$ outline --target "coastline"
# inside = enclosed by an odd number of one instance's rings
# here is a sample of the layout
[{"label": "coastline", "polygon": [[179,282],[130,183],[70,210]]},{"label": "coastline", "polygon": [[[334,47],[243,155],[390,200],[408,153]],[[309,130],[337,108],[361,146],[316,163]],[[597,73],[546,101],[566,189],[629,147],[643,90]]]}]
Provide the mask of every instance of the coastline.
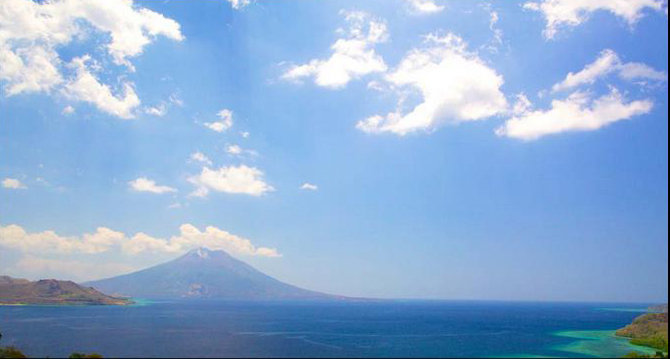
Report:
[{"label": "coastline", "polygon": [[0,306],[5,306],[10,307],[14,306],[35,307],[80,307],[93,306],[97,307],[106,306],[110,306],[114,307],[119,306],[135,306],[136,302],[130,299],[125,303],[112,304],[98,303],[79,303],[73,302],[51,303],[28,303],[24,302],[14,303],[0,303]]},{"label": "coastline", "polygon": [[556,345],[551,349],[575,354],[586,355],[597,357],[621,357],[633,351],[648,355],[652,355],[656,353],[656,349],[644,346],[641,346],[630,343],[630,338],[622,337],[615,335],[616,330],[580,330],[576,331],[560,331],[552,333],[552,335],[574,339],[571,343]]}]

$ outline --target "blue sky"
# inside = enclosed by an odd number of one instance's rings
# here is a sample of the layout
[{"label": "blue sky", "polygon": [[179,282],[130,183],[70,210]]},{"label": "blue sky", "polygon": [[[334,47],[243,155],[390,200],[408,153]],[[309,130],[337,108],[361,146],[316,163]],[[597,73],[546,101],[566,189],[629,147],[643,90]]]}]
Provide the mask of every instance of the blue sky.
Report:
[{"label": "blue sky", "polygon": [[667,3],[645,0],[599,6],[581,0],[472,2],[412,0],[328,1],[121,1],[91,4],[68,0],[45,4],[21,0],[8,0],[0,9],[0,272],[27,278],[57,277],[84,280],[119,274],[168,260],[195,246],[223,249],[281,280],[306,288],[345,295],[402,298],[610,301],[667,301],[668,211]]}]

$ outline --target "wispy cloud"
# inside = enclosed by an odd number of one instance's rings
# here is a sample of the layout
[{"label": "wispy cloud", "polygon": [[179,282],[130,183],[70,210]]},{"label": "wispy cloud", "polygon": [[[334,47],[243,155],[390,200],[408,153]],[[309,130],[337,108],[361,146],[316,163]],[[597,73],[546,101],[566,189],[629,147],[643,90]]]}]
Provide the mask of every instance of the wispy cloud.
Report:
[{"label": "wispy cloud", "polygon": [[318,186],[314,184],[308,182],[304,182],[299,188],[303,190],[314,191],[318,190]]},{"label": "wispy cloud", "polygon": [[27,189],[27,186],[20,181],[20,180],[13,178],[5,178],[2,182],[2,186],[3,188],[12,189]]},{"label": "wispy cloud", "polygon": [[590,94],[582,92],[574,92],[564,100],[552,100],[550,109],[544,110],[532,110],[530,102],[523,96],[519,98],[514,116],[496,130],[496,135],[528,140],[534,140],[547,135],[575,131],[593,131],[618,121],[629,119],[634,116],[645,114],[651,111],[653,104],[650,100],[627,101],[616,89],[612,88],[610,93],[594,99]]},{"label": "wispy cloud", "polygon": [[210,122],[203,124],[208,128],[214,131],[219,133],[223,132],[227,130],[233,126],[233,112],[228,109],[221,109],[217,114],[219,121]]},{"label": "wispy cloud", "polygon": [[140,177],[136,179],[128,182],[130,189],[134,191],[141,192],[148,192],[158,194],[173,192],[177,192],[177,189],[167,186],[157,185],[155,181],[144,177]]},{"label": "wispy cloud", "polygon": [[639,80],[646,80],[667,81],[667,73],[655,70],[645,64],[632,62],[626,63],[622,62],[618,55],[613,50],[607,49],[602,51],[597,59],[592,63],[587,65],[580,71],[576,73],[570,72],[562,82],[556,84],[552,87],[552,91],[556,92],[570,89],[587,84],[592,84],[597,80],[610,74],[615,73],[621,78],[628,81]]},{"label": "wispy cloud", "polygon": [[207,165],[212,165],[212,161],[203,153],[199,151],[196,152],[191,154],[190,159],[191,161],[204,164]]}]

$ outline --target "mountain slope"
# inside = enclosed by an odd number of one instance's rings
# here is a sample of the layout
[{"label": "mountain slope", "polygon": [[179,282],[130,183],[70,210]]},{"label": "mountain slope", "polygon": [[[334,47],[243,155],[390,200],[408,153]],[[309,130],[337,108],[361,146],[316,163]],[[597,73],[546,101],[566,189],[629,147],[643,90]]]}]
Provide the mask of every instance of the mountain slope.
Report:
[{"label": "mountain slope", "polygon": [[131,301],[106,295],[92,288],[87,288],[70,281],[63,281],[52,279],[46,279],[33,282],[25,279],[17,279],[6,276],[0,276],[0,304],[32,304],[51,305],[55,304],[108,305],[124,305],[131,304]]},{"label": "mountain slope", "polygon": [[117,293],[134,297],[153,298],[211,298],[241,300],[280,300],[311,299],[335,299],[339,297],[306,290],[281,282],[260,272],[247,264],[232,257],[224,251],[215,251],[201,248],[192,251],[172,261],[129,274],[87,283],[89,285],[109,293]]},{"label": "mountain slope", "polygon": [[635,318],[632,323],[616,331],[616,335],[631,338],[631,344],[646,346],[661,350],[668,353],[668,321],[667,304],[664,306],[650,307],[651,311],[655,309],[665,310],[665,312],[644,314]]}]

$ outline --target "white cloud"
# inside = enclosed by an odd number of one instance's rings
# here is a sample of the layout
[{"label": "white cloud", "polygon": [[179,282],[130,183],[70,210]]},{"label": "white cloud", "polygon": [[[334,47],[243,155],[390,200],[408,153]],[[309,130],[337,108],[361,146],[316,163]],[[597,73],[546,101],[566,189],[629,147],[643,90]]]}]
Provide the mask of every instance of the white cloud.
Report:
[{"label": "white cloud", "polygon": [[191,154],[190,158],[192,161],[201,163],[212,166],[212,161],[204,154],[203,153],[198,151],[198,152]]},{"label": "white cloud", "polygon": [[7,226],[0,226],[0,245],[6,247],[20,250],[24,252],[37,253],[78,253],[93,254],[105,252],[115,245],[123,241],[125,237],[123,233],[114,231],[105,227],[101,227],[97,228],[96,232],[91,234],[87,233],[79,237],[74,236],[66,237],[58,235],[53,231],[47,231],[32,233],[28,233],[21,227],[17,225],[9,225]]},{"label": "white cloud", "polygon": [[534,140],[547,135],[573,131],[589,131],[596,130],[617,121],[625,120],[638,115],[645,114],[651,111],[653,104],[650,100],[640,100],[628,102],[616,89],[612,88],[610,93],[594,99],[588,93],[580,92],[575,92],[563,100],[553,100],[549,110],[532,110],[530,102],[525,96],[521,96],[517,102],[514,116],[495,131],[498,136],[504,136],[526,140]]},{"label": "white cloud", "polygon": [[169,96],[168,101],[172,104],[179,107],[183,107],[184,106],[184,102],[183,101],[179,96],[178,94],[174,93]]},{"label": "white cloud", "polygon": [[561,28],[577,26],[586,21],[591,13],[598,11],[608,11],[626,20],[631,27],[643,16],[643,11],[647,8],[657,11],[664,11],[664,0],[545,0],[540,2],[527,2],[523,6],[527,9],[541,12],[544,16],[546,21],[546,27],[542,34],[548,39],[552,39]]},{"label": "white cloud", "polygon": [[232,144],[234,145],[228,145],[226,148],[226,152],[229,154],[234,155],[238,155],[242,154],[243,151],[241,147],[238,145]]},{"label": "white cloud", "polygon": [[[113,105],[106,106],[101,104],[113,99],[111,95],[104,92],[107,85],[100,84],[97,79],[84,75],[89,71],[75,71],[75,79],[65,80],[62,72],[64,65],[56,50],[78,39],[84,38],[92,34],[103,34],[104,44],[108,55],[115,64],[124,66],[131,71],[135,70],[129,60],[141,54],[145,46],[152,42],[157,36],[163,36],[180,42],[183,38],[178,23],[146,8],[136,7],[131,0],[105,1],[63,0],[40,2],[25,0],[3,0],[0,6],[0,80],[5,82],[5,93],[9,96],[22,93],[39,92],[50,93],[65,83],[74,87],[75,98],[94,103],[103,110],[113,114],[121,113],[127,118],[128,111],[109,108]],[[123,85],[126,100],[132,100],[134,93],[127,83]],[[93,94],[85,94],[90,90]]]},{"label": "white cloud", "polygon": [[23,184],[20,180],[12,178],[5,178],[2,182],[2,187],[9,189],[25,189],[28,187],[27,186]]},{"label": "white cloud", "polygon": [[250,4],[250,0],[225,0],[229,2],[232,8],[238,10]]},{"label": "white cloud", "polygon": [[136,94],[132,84],[128,82],[122,83],[123,93],[116,96],[113,94],[109,86],[100,82],[89,69],[88,63],[91,59],[89,55],[85,55],[82,57],[73,58],[71,66],[76,69],[76,77],[67,82],[62,92],[69,98],[91,103],[101,110],[108,113],[124,119],[129,119],[134,117],[133,111],[140,103],[139,97]]},{"label": "white cloud", "polygon": [[434,0],[406,0],[412,11],[412,12],[422,14],[430,14],[440,12],[446,7],[442,5],[437,5]]},{"label": "white cloud", "polygon": [[205,123],[204,125],[213,131],[221,133],[227,130],[233,126],[233,112],[228,109],[223,109],[217,113],[217,117],[219,117],[220,121]]},{"label": "white cloud", "polygon": [[489,14],[489,28],[493,35],[493,37],[489,44],[485,46],[489,51],[493,53],[497,53],[499,48],[503,43],[503,31],[497,25],[500,18],[498,12],[493,9],[491,3],[484,3],[480,6]]},{"label": "white cloud", "polygon": [[256,150],[244,149],[236,144],[230,144],[232,145],[227,145],[225,150],[229,155],[236,156],[240,156],[244,155],[251,156],[258,156],[258,152],[254,151]]},{"label": "white cloud", "polygon": [[217,169],[203,168],[200,174],[190,177],[188,180],[198,188],[190,195],[198,197],[205,197],[212,190],[219,192],[238,194],[246,194],[254,196],[260,196],[275,189],[265,182],[263,172],[256,168],[241,165],[235,166],[224,167]]},{"label": "white cloud", "polygon": [[100,226],[95,233],[67,237],[61,236],[52,231],[29,233],[20,226],[13,224],[6,226],[0,226],[0,246],[18,250],[24,253],[89,254],[98,254],[108,252],[112,250],[120,250],[127,255],[135,255],[145,252],[179,253],[193,248],[204,247],[214,250],[225,250],[233,254],[255,256],[276,257],[281,256],[275,248],[257,247],[248,239],[234,235],[224,230],[211,226],[206,227],[203,232],[191,224],[183,224],[180,228],[180,233],[167,239],[153,237],[141,232],[137,233],[131,237],[119,232]]},{"label": "white cloud", "polygon": [[58,69],[61,62],[56,53],[53,49],[35,45],[27,48],[21,48],[14,50],[0,38],[0,79],[7,82],[5,89],[6,96],[10,96],[26,92],[49,92],[54,87],[62,83],[62,76]]},{"label": "white cloud", "polygon": [[662,81],[667,79],[667,73],[656,70],[642,63],[623,63],[618,56],[613,50],[607,49],[602,51],[597,59],[592,63],[587,65],[580,71],[576,73],[570,72],[562,82],[556,84],[551,88],[554,92],[566,90],[574,88],[584,84],[592,84],[598,79],[613,73],[617,73],[620,78],[630,81],[639,79],[658,80]]},{"label": "white cloud", "polygon": [[[474,53],[468,52],[466,43],[459,37],[453,34],[448,34],[443,37],[432,35],[426,37],[426,47],[410,51],[393,71],[385,76],[385,80],[398,92],[399,100],[397,110],[384,116],[375,115],[358,122],[356,127],[364,132],[373,133],[389,132],[401,135],[421,130],[429,131],[445,123],[453,124],[484,119],[503,113],[507,108],[507,102],[500,88],[503,83],[503,77],[487,65]],[[403,112],[402,107],[409,97],[418,95],[421,97],[421,102],[408,112]]]},{"label": "white cloud", "polygon": [[281,76],[284,80],[299,81],[305,78],[313,77],[315,83],[319,86],[336,89],[345,87],[350,81],[371,73],[386,71],[387,67],[383,59],[375,51],[374,46],[379,43],[385,42],[388,37],[386,23],[382,20],[373,18],[366,13],[357,11],[342,11],[348,25],[347,30],[341,29],[337,31],[346,37],[338,39],[331,47],[332,55],[327,59],[314,59],[305,64],[293,66]]},{"label": "white cloud", "polygon": [[184,37],[181,33],[179,24],[175,21],[155,12],[145,8],[134,9],[132,0],[93,2],[78,0],[70,0],[71,4],[76,4],[78,8],[72,9],[80,17],[86,19],[99,30],[110,34],[111,41],[106,48],[116,64],[132,67],[128,59],[130,57],[134,57],[142,53],[145,46],[151,42],[153,38],[160,35],[176,41],[182,41]]},{"label": "white cloud", "polygon": [[133,191],[142,192],[149,192],[157,194],[160,194],[172,192],[178,192],[175,188],[164,186],[157,185],[156,182],[145,177],[141,177],[134,180],[128,182],[129,186]]},{"label": "white cloud", "polygon": [[249,138],[250,134],[248,131],[243,131],[241,132],[240,133],[241,137],[246,138],[244,139]]},{"label": "white cloud", "polygon": [[55,47],[70,43],[75,38],[85,36],[91,28],[82,25],[82,20],[94,30],[108,34],[110,41],[105,45],[109,54],[115,63],[131,66],[127,59],[141,54],[145,46],[158,36],[163,36],[180,42],[183,38],[178,23],[146,8],[138,8],[129,0],[95,2],[79,0],[65,0],[40,3],[26,0],[3,0],[3,5],[0,11],[0,21],[3,25],[3,31],[0,35],[0,45],[11,52],[24,51],[30,54],[37,47],[52,53]]},{"label": "white cloud", "polygon": [[167,114],[167,107],[164,103],[160,103],[160,104],[156,106],[152,106],[145,108],[145,113],[155,116],[162,117]]},{"label": "white cloud", "polygon": [[68,105],[62,110],[62,114],[67,115],[71,114],[75,112],[75,108],[72,106],[71,105]]},{"label": "white cloud", "polygon": [[317,185],[306,182],[300,186],[300,189],[305,190],[314,191],[318,190],[318,186]]},{"label": "white cloud", "polygon": [[123,250],[130,254],[137,254],[145,251],[164,252],[182,252],[188,249],[200,247],[204,247],[214,250],[224,250],[234,254],[252,256],[279,257],[281,256],[276,249],[272,248],[254,246],[250,240],[232,234],[224,230],[211,226],[206,227],[203,232],[191,224],[183,224],[180,228],[180,234],[172,237],[168,240],[152,237],[143,233],[139,233],[123,244]]}]

